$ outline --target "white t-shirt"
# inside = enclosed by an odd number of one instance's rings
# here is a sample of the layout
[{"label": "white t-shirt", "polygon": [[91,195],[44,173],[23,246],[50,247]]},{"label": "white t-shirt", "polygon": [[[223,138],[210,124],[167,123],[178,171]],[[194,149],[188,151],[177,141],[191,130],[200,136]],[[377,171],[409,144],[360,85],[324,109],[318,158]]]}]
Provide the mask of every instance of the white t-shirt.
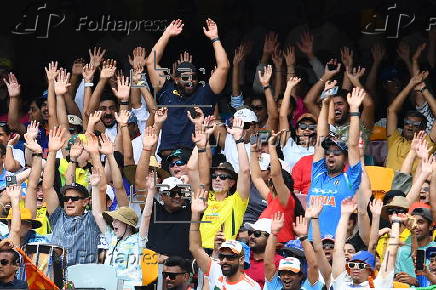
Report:
[{"label": "white t-shirt", "polygon": [[299,145],[291,138],[289,138],[286,143],[283,147],[282,149],[284,157],[284,161],[289,167],[291,172],[292,169],[295,165],[302,157],[315,154],[314,153],[314,146],[305,146]]},{"label": "white t-shirt", "polygon": [[13,148],[12,150],[13,154],[13,156],[14,160],[18,161],[20,164],[22,168],[26,167],[24,153],[22,150]]},{"label": "white t-shirt", "polygon": [[[226,136],[224,148],[221,153],[225,155],[227,160],[227,161],[231,163],[236,173],[240,172],[239,171],[239,164],[237,147],[234,139],[232,135],[231,134],[227,134]],[[250,158],[250,144],[244,144],[249,160]]]},{"label": "white t-shirt", "polygon": [[216,260],[212,260],[208,274],[204,275],[208,277],[209,283],[209,289],[219,290],[236,290],[251,289],[256,290],[256,289],[260,290],[261,288],[259,284],[248,276],[244,274],[241,274],[241,278],[238,282],[234,282],[228,283],[226,277],[222,273],[220,264]]},{"label": "white t-shirt", "polygon": [[139,135],[139,136],[133,139],[131,143],[132,143],[133,152],[134,160],[135,164],[138,164],[142,151],[143,147],[142,139],[142,135]]},{"label": "white t-shirt", "polygon": [[[335,280],[332,275],[331,280],[331,286],[332,286],[334,290],[346,289],[350,289],[348,288],[354,285],[353,284],[351,277],[347,274],[347,271],[343,271]],[[377,275],[377,276],[374,280],[374,287],[377,288],[392,288],[392,285],[394,277],[394,271],[391,271],[387,276],[386,278],[382,278]],[[358,285],[361,287],[369,287],[369,283],[370,282],[366,281]]]},{"label": "white t-shirt", "polygon": [[107,135],[112,142],[114,142],[118,132],[118,124],[116,121],[113,126],[109,128],[106,128],[105,134]]}]

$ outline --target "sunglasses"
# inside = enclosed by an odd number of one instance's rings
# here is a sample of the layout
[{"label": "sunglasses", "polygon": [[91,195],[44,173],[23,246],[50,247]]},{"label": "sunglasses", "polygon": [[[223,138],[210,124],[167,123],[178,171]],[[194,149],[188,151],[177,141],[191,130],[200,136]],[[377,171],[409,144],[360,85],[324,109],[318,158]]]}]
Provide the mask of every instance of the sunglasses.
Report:
[{"label": "sunglasses", "polygon": [[254,237],[258,238],[258,237],[262,236],[263,233],[265,237],[268,237],[269,235],[268,233],[263,231],[257,230],[251,231],[253,230],[249,230],[248,232],[249,236],[254,235]]},{"label": "sunglasses", "polygon": [[338,156],[342,155],[342,151],[340,150],[325,150],[325,154],[328,155],[334,154],[332,155],[337,156]]},{"label": "sunglasses", "polygon": [[219,177],[222,180],[233,179],[232,175],[228,174],[220,174],[212,173],[211,176],[212,179],[215,179]]},{"label": "sunglasses", "polygon": [[404,125],[411,125],[415,127],[419,127],[421,126],[421,122],[417,122],[411,121],[406,119],[405,121],[404,119]]},{"label": "sunglasses", "polygon": [[177,196],[176,195],[181,197],[185,195],[186,194],[182,193],[182,190],[180,189],[176,189],[178,190],[165,191],[163,192],[165,195],[173,198]]},{"label": "sunglasses", "polygon": [[176,160],[178,161],[171,162],[169,165],[170,168],[174,167],[175,165],[180,166],[182,166],[186,164],[186,162],[182,160]]},{"label": "sunglasses", "polygon": [[260,110],[264,109],[264,107],[260,105],[252,105],[251,108],[253,111],[262,111]]},{"label": "sunglasses", "polygon": [[299,129],[305,130],[307,129],[312,130],[316,130],[317,126],[317,125],[302,123],[301,122],[298,126]]},{"label": "sunglasses", "polygon": [[285,275],[294,275],[298,274],[294,272],[289,270],[280,270],[279,272],[278,270],[278,275],[279,277]]},{"label": "sunglasses", "polygon": [[1,259],[0,262],[1,265],[5,266],[10,264],[11,262],[9,260],[5,259]]},{"label": "sunglasses", "polygon": [[388,208],[387,211],[388,214],[391,215],[394,213],[400,214],[404,214],[408,212],[408,210],[403,208]]},{"label": "sunglasses", "polygon": [[236,254],[224,254],[220,253],[219,255],[218,253],[218,259],[222,261],[222,260],[227,259],[229,261],[233,261],[239,258],[240,256]]},{"label": "sunglasses", "polygon": [[243,129],[248,130],[246,129],[250,129],[250,127],[254,125],[254,123],[248,122],[244,122],[244,126]]},{"label": "sunglasses", "polygon": [[62,199],[63,202],[67,202],[71,200],[71,201],[75,202],[79,200],[84,199],[83,197],[79,196],[63,196]]},{"label": "sunglasses", "polygon": [[164,279],[168,277],[169,277],[170,280],[175,280],[178,275],[182,275],[186,273],[186,272],[177,273],[169,272],[162,272],[162,275]]},{"label": "sunglasses", "polygon": [[369,267],[368,265],[364,263],[354,262],[348,262],[347,265],[349,269],[356,269],[361,270],[365,269]]}]

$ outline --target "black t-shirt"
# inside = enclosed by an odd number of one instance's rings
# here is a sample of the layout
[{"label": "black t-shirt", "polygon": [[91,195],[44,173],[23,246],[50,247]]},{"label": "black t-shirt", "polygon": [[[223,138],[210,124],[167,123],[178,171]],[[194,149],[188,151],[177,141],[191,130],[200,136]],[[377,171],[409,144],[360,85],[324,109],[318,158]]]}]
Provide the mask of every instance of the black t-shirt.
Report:
[{"label": "black t-shirt", "polygon": [[28,289],[28,285],[26,281],[15,279],[14,280],[10,282],[4,283],[0,281],[0,289]]},{"label": "black t-shirt", "polygon": [[[170,214],[161,203],[154,201],[153,212],[150,221],[147,248],[164,255],[169,256],[179,256],[186,259],[193,258],[189,250],[189,233],[191,214],[190,204],[186,203],[186,208],[183,208],[176,212]],[[185,221],[182,224],[181,221]]]}]

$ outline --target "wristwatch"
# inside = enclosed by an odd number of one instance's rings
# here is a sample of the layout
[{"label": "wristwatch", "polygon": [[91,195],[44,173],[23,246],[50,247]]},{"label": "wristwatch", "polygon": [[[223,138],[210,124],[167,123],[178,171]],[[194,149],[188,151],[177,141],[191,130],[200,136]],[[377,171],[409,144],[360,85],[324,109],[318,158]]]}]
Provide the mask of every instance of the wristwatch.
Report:
[{"label": "wristwatch", "polygon": [[305,236],[299,237],[298,238],[299,241],[302,242],[308,238],[308,237],[306,234]]},{"label": "wristwatch", "polygon": [[246,142],[245,141],[243,138],[239,138],[241,139],[235,140],[236,145],[237,144]]}]

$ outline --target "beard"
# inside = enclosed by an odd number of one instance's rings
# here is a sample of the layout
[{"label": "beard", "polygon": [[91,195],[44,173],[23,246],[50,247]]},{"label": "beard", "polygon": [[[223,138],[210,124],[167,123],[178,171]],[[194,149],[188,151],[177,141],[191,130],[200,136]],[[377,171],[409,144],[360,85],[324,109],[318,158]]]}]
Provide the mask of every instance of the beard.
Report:
[{"label": "beard", "polygon": [[196,89],[196,85],[192,82],[190,82],[183,85],[180,83],[176,83],[177,89],[180,92],[182,97],[188,97],[192,95],[195,91]]},{"label": "beard", "polygon": [[[229,277],[234,275],[239,270],[239,266],[238,264],[234,265],[228,264],[224,264],[220,266],[223,274],[223,276]],[[230,266],[230,268],[223,269],[223,266]]]}]

